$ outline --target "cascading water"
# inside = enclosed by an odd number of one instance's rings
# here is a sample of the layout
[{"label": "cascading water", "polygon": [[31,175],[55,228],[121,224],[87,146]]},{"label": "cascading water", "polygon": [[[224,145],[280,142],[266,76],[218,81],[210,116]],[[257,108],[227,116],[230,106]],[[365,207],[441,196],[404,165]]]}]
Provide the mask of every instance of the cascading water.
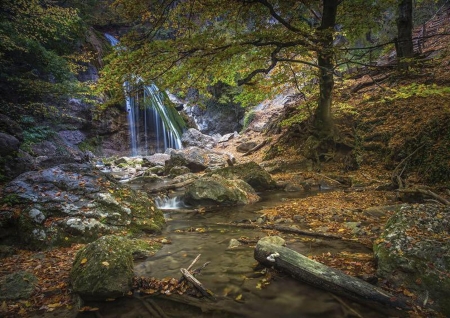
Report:
[{"label": "cascading water", "polygon": [[[164,101],[164,93],[159,90],[155,84],[145,85],[140,88],[141,79],[136,76],[136,85],[132,85],[129,81],[123,84],[126,96],[125,100],[129,127],[131,156],[143,155],[147,155],[164,152],[168,148],[178,149],[182,148],[180,131],[173,122]],[[112,46],[116,46],[120,43],[116,38],[109,34],[104,34]],[[134,88],[139,87],[139,89]]]}]

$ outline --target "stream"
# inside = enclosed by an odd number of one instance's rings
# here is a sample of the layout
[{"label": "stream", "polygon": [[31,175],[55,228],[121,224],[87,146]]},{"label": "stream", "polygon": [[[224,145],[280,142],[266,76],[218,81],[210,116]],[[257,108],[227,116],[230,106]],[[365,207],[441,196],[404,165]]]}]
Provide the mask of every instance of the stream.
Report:
[{"label": "stream", "polygon": [[[296,280],[281,272],[266,271],[253,259],[253,251],[258,239],[268,235],[268,231],[250,229],[224,224],[235,221],[255,220],[263,214],[262,209],[274,207],[288,200],[307,196],[303,193],[294,193],[276,191],[259,194],[263,200],[253,205],[209,208],[204,211],[192,208],[164,209],[167,226],[162,236],[168,241],[155,255],[143,261],[135,262],[135,271],[137,276],[153,277],[161,279],[167,277],[181,278],[180,268],[187,268],[198,254],[202,255],[193,268],[201,267],[205,262],[210,262],[196,277],[205,287],[213,292],[217,298],[215,302],[205,299],[177,295],[165,296],[128,297],[112,302],[91,305],[101,308],[97,315],[91,316],[87,313],[81,313],[76,317],[253,317],[358,317],[388,317],[383,313],[336,296]],[[366,253],[371,251],[364,246],[356,242],[309,237],[282,233],[288,247],[305,255],[316,255],[346,251]],[[246,242],[237,247],[229,247],[231,238]],[[168,203],[173,204],[177,198],[171,198]],[[314,191],[307,194],[314,195]]]}]

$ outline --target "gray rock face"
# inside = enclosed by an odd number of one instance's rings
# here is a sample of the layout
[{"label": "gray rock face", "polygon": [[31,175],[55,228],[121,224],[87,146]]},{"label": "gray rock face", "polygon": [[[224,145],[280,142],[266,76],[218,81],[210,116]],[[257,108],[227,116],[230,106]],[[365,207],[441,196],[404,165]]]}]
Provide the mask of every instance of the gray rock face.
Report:
[{"label": "gray rock face", "polygon": [[185,111],[188,116],[194,118],[196,125],[201,132],[205,134],[211,135],[218,133],[222,135],[235,131],[240,131],[242,128],[241,120],[244,115],[244,108],[239,107],[225,112],[223,107],[208,107],[205,109],[195,106],[191,107],[186,107]]},{"label": "gray rock face", "polygon": [[185,193],[185,199],[188,203],[195,204],[203,203],[208,204],[223,204],[240,205],[253,203],[259,201],[259,197],[251,186],[244,181],[238,179],[228,180],[218,175],[214,175],[210,176],[205,176],[198,179],[187,187]]},{"label": "gray rock face", "polygon": [[123,237],[111,236],[105,236],[89,244],[77,253],[70,275],[71,284],[74,292],[79,294],[85,300],[104,300],[124,296],[132,289],[133,267],[133,260],[129,241]]},{"label": "gray rock face", "polygon": [[9,134],[3,133],[0,132],[0,156],[4,156],[11,155],[15,153],[19,150],[20,142],[17,138]]},{"label": "gray rock face", "polygon": [[429,296],[428,306],[434,307],[446,315],[450,316],[450,242],[447,237],[450,230],[450,208],[434,204],[424,204],[408,205],[404,204],[389,220],[380,239],[374,246],[374,252],[378,262],[378,276],[387,280],[395,287],[403,287],[418,296],[418,301],[422,303]]},{"label": "gray rock face", "polygon": [[165,223],[162,213],[144,193],[134,191],[123,186],[110,177],[98,171],[93,171],[90,165],[76,164],[66,164],[39,171],[33,171],[22,174],[7,185],[4,190],[5,195],[14,195],[23,201],[24,206],[17,225],[20,237],[23,242],[38,248],[53,245],[66,245],[75,242],[90,242],[103,235],[130,230],[134,231],[159,232]]},{"label": "gray rock face", "polygon": [[182,143],[184,147],[196,146],[197,147],[210,149],[214,147],[216,144],[216,142],[214,138],[210,136],[206,135],[202,133],[196,129],[192,128],[189,128],[182,136]]},{"label": "gray rock face", "polygon": [[224,167],[228,165],[227,161],[230,160],[230,155],[223,153],[214,152],[210,150],[197,147],[188,147],[188,148],[177,150],[172,150],[170,153],[170,159],[166,163],[166,171],[170,171],[171,168],[175,166],[185,166],[189,168],[191,172],[199,172],[204,170],[208,168],[214,169],[218,167]]}]

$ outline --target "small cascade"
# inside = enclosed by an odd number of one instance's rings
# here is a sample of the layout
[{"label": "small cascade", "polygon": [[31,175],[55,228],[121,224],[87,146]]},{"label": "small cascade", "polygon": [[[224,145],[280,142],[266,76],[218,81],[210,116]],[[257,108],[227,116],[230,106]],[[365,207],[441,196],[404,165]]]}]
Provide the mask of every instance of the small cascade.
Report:
[{"label": "small cascade", "polygon": [[159,196],[154,199],[156,206],[160,209],[165,210],[169,210],[180,209],[185,208],[184,202],[182,201],[180,197]]},{"label": "small cascade", "polygon": [[[125,97],[130,139],[131,156],[146,155],[150,155],[156,153],[162,153],[169,148],[178,149],[182,148],[180,126],[173,122],[175,116],[180,116],[177,112],[171,111],[165,106],[164,99],[164,92],[161,92],[156,85],[142,85],[142,80],[138,76],[134,85],[127,81],[123,84],[126,97]],[[120,43],[116,38],[109,34],[104,34],[112,46],[116,46]]]}]

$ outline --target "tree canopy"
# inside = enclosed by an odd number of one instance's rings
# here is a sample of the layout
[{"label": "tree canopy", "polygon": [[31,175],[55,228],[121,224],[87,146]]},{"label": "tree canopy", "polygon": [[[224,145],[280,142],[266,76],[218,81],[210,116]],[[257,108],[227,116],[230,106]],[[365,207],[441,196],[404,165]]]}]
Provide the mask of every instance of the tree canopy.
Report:
[{"label": "tree canopy", "polygon": [[[341,1],[294,1],[240,0],[231,1],[217,0],[187,1],[168,1],[116,0],[113,5],[130,21],[136,21],[134,30],[121,39],[124,49],[118,51],[104,72],[103,87],[116,89],[115,95],[120,96],[121,83],[134,74],[181,94],[193,86],[208,95],[208,87],[218,83],[225,83],[239,93],[234,99],[244,105],[250,105],[278,92],[287,86],[308,82],[311,75],[318,75],[321,88],[325,85],[329,86],[318,106],[329,113],[333,76],[337,69],[336,59],[343,56],[343,46],[361,39],[370,30],[376,28],[389,1],[373,1],[367,7],[367,2],[355,0]],[[367,18],[368,11],[372,17]]]}]

